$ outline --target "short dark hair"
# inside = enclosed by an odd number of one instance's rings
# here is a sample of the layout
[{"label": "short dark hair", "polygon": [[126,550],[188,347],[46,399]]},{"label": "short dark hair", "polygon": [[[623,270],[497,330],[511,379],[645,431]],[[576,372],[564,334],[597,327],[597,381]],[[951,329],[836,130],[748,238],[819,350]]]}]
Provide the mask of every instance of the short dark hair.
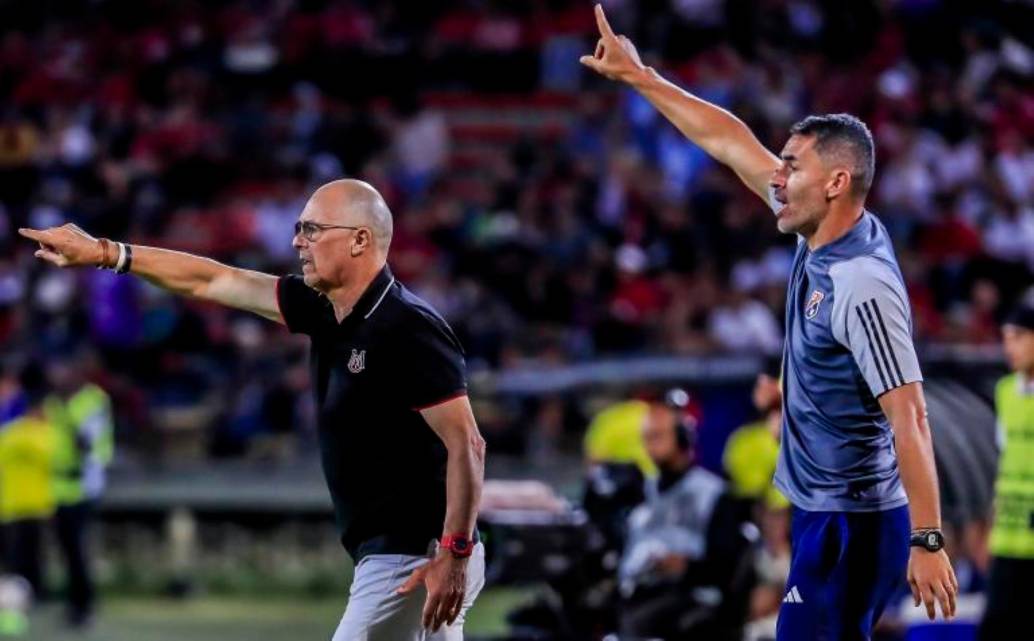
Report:
[{"label": "short dark hair", "polygon": [[874,162],[875,158],[874,142],[871,132],[864,122],[851,114],[839,113],[837,114],[811,115],[794,124],[790,130],[791,134],[816,136],[815,150],[821,156],[830,156],[834,155],[847,156],[852,182],[852,191],[857,197],[867,194],[872,184],[875,172]]},{"label": "short dark hair", "polygon": [[1022,302],[1011,310],[1004,320],[1003,324],[1013,325],[1027,330],[1034,331],[1034,303]]}]

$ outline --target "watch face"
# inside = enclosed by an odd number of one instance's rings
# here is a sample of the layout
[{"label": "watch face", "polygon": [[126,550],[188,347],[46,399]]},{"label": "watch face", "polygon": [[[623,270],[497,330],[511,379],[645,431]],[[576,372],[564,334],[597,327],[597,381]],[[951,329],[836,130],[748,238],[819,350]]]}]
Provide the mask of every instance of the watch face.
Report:
[{"label": "watch face", "polygon": [[931,552],[936,552],[944,548],[944,538],[941,532],[934,530],[932,531],[917,533],[912,536],[911,541],[911,546],[919,546]]},{"label": "watch face", "polygon": [[463,537],[455,537],[448,539],[447,544],[448,549],[455,554],[460,555],[466,555],[470,550],[472,546],[471,540]]}]

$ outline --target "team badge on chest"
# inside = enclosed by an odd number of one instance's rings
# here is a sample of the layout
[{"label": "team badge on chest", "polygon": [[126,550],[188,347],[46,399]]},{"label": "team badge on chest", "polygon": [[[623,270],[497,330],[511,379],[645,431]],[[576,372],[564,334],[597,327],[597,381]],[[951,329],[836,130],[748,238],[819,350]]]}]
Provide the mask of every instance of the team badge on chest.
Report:
[{"label": "team badge on chest", "polygon": [[366,350],[360,350],[352,349],[350,358],[347,365],[348,369],[351,373],[360,373],[365,367],[365,360]]},{"label": "team badge on chest", "polygon": [[820,304],[825,297],[824,293],[818,290],[814,290],[811,295],[805,307],[805,317],[808,319],[812,319],[817,315]]}]

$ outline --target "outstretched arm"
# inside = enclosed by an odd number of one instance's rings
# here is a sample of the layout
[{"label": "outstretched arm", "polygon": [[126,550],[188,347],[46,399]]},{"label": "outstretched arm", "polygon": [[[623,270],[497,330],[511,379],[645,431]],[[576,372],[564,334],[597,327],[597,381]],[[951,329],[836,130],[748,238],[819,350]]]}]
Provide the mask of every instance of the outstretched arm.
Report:
[{"label": "outstretched arm", "polygon": [[614,34],[600,4],[595,9],[600,36],[594,55],[581,56],[580,62],[606,77],[626,83],[639,92],[689,139],[718,161],[730,167],[746,185],[767,203],[769,178],[782,162],[762,145],[746,125],[734,115],[715,105],[694,96],[661,77],[654,69],[643,65],[634,45],[626,36]]},{"label": "outstretched arm", "polygon": [[[180,295],[211,301],[252,312],[273,321],[283,323],[276,297],[277,277],[269,274],[232,267],[210,259],[172,250],[133,245],[131,271],[158,286]],[[88,266],[113,267],[118,254],[116,244],[104,239],[96,239],[75,225],[67,224],[44,230],[20,228],[19,234],[40,243],[40,248],[34,253],[37,257],[60,267]]]}]

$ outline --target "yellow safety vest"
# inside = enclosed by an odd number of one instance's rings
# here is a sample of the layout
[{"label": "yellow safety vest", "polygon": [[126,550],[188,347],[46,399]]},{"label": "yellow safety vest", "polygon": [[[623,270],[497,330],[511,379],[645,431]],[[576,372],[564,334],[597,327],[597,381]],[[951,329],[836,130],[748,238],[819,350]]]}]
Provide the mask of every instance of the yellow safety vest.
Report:
[{"label": "yellow safety vest", "polygon": [[645,476],[654,476],[657,472],[656,467],[646,451],[642,436],[642,430],[649,408],[649,403],[637,400],[629,400],[609,406],[597,414],[590,424],[584,440],[585,454],[588,459],[595,462],[618,463],[636,463]]},{"label": "yellow safety vest", "polygon": [[765,505],[771,509],[781,509],[789,506],[789,501],[772,485],[779,454],[779,442],[771,432],[765,421],[761,420],[740,427],[731,434],[725,447],[723,458],[723,465],[730,479],[730,489],[736,497],[763,501]]},{"label": "yellow safety vest", "polygon": [[45,519],[52,515],[55,509],[55,499],[53,479],[53,467],[58,444],[56,431],[48,421],[32,416],[23,416],[0,427],[0,523],[29,519]]},{"label": "yellow safety vest", "polygon": [[[86,384],[65,402],[54,396],[48,398],[45,403],[46,416],[57,427],[59,442],[55,472],[55,491],[58,503],[62,505],[74,504],[87,498],[86,480],[89,475],[98,473],[97,467],[104,468],[112,459],[114,447],[110,400],[106,392],[95,384]],[[89,444],[84,450],[83,444]]]},{"label": "yellow safety vest", "polygon": [[990,540],[990,551],[994,556],[1034,560],[1034,393],[1023,389],[1023,380],[1017,373],[1001,378],[996,387],[996,409],[1002,444],[996,488],[996,501],[995,519]]}]

